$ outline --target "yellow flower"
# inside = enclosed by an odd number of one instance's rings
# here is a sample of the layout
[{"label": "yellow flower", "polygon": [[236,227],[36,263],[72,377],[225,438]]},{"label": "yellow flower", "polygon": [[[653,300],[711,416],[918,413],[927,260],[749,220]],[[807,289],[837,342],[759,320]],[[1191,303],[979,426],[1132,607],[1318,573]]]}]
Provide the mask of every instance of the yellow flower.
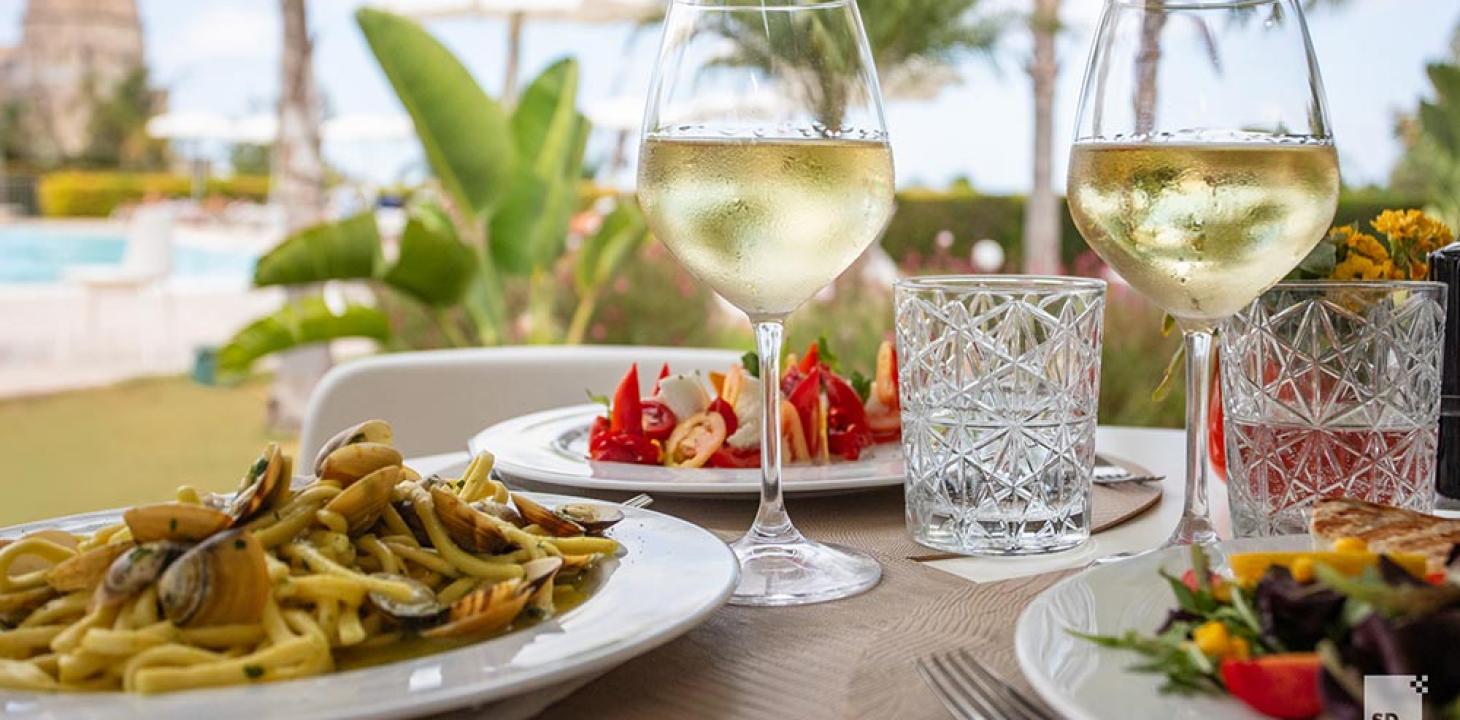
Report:
[{"label": "yellow flower", "polygon": [[1390,260],[1389,251],[1374,236],[1363,233],[1352,233],[1347,239],[1346,243],[1352,251],[1362,256],[1381,263]]},{"label": "yellow flower", "polygon": [[1346,258],[1337,264],[1332,273],[1332,279],[1339,280],[1367,280],[1386,279],[1391,276],[1393,269],[1392,263],[1386,259],[1377,262],[1373,259],[1357,252],[1350,252]]},{"label": "yellow flower", "polygon": [[1389,275],[1395,279],[1425,279],[1428,275],[1428,257],[1431,252],[1453,241],[1454,235],[1448,226],[1418,210],[1385,210],[1371,222],[1372,227],[1387,238],[1396,267]]}]

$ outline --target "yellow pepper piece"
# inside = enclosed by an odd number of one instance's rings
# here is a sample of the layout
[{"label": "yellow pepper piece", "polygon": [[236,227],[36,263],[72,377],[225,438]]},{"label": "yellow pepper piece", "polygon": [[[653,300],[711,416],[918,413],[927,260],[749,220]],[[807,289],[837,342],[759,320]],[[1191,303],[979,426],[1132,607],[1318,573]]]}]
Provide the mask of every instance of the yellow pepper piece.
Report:
[{"label": "yellow pepper piece", "polygon": [[1309,557],[1298,557],[1291,563],[1290,568],[1291,573],[1294,579],[1301,583],[1307,583],[1312,582],[1314,575],[1314,560]]},{"label": "yellow pepper piece", "polygon": [[1192,630],[1193,640],[1199,650],[1209,657],[1222,657],[1229,651],[1230,636],[1226,626],[1218,621],[1210,621]]},{"label": "yellow pepper piece", "polygon": [[1251,656],[1250,645],[1246,639],[1241,637],[1232,637],[1229,641],[1227,651],[1224,655],[1224,658],[1229,658],[1241,661],[1247,661]]},{"label": "yellow pepper piece", "polygon": [[[1308,551],[1304,552],[1258,552],[1234,554],[1229,561],[1236,582],[1243,587],[1255,585],[1271,566],[1278,565],[1293,569],[1293,563],[1301,557],[1316,565],[1326,565],[1345,575],[1357,576],[1367,568],[1377,566],[1379,555],[1371,552],[1332,552]],[[1417,578],[1424,578],[1426,569],[1426,558],[1422,555],[1411,553],[1389,553],[1388,558]]]},{"label": "yellow pepper piece", "polygon": [[1334,541],[1332,549],[1336,552],[1368,552],[1368,547],[1366,541],[1355,537],[1342,537]]}]

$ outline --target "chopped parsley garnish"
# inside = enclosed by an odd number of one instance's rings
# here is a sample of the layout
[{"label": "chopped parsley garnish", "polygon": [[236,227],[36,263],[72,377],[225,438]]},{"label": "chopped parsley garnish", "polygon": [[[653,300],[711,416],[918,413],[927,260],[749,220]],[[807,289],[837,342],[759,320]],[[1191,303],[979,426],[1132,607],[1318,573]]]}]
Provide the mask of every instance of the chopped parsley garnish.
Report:
[{"label": "chopped parsley garnish", "polygon": [[753,377],[760,378],[760,366],[759,357],[753,350],[742,355],[741,359],[741,363],[747,373]]},{"label": "chopped parsley garnish", "polygon": [[818,337],[817,342],[818,355],[821,362],[834,372],[837,370],[838,362],[838,357],[831,349],[827,339],[824,335]]},{"label": "chopped parsley garnish", "polygon": [[264,667],[254,664],[248,664],[243,666],[243,672],[246,677],[252,680],[257,679],[263,676],[265,672]]},{"label": "chopped parsley garnish", "polygon": [[870,396],[872,380],[864,375],[859,371],[853,371],[849,379],[851,385],[853,389],[864,403],[867,401]]}]

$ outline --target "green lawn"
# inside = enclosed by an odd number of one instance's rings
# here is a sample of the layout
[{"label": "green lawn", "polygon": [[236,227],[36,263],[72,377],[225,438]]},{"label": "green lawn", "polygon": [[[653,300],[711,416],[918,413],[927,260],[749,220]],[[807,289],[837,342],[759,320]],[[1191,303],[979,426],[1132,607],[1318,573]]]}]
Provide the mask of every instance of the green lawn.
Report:
[{"label": "green lawn", "polygon": [[[183,376],[132,381],[108,388],[76,391],[46,396],[0,401],[0,458],[4,458],[0,526],[41,518],[171,499],[176,486],[187,483],[206,490],[232,489],[254,456],[271,439],[264,429],[268,379],[260,378],[232,388],[201,387]],[[287,444],[292,453],[294,440],[288,437]]]}]

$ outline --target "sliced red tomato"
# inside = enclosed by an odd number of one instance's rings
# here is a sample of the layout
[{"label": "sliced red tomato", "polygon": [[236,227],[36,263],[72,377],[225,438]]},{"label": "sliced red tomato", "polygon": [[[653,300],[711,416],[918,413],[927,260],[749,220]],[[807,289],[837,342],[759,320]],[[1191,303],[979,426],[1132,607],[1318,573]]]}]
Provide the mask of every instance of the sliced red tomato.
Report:
[{"label": "sliced red tomato", "polygon": [[713,453],[706,464],[710,467],[723,468],[748,468],[759,467],[761,456],[759,448],[735,448],[725,443]]},{"label": "sliced red tomato", "polygon": [[1220,380],[1220,358],[1213,358],[1213,374],[1210,385],[1208,412],[1208,448],[1209,460],[1216,476],[1225,483],[1227,477],[1225,450],[1223,401]]},{"label": "sliced red tomato", "polygon": [[780,389],[782,395],[789,396],[793,390],[803,382],[807,374],[801,372],[798,366],[792,366],[786,371],[781,380]]},{"label": "sliced red tomato", "polygon": [[631,365],[615,391],[610,410],[610,430],[614,433],[624,433],[634,435],[643,435],[643,420],[637,367],[636,363]]},{"label": "sliced red tomato", "polygon": [[589,455],[591,459],[599,461],[620,462],[636,464],[658,464],[660,459],[660,447],[644,435],[610,431],[591,436],[589,444]]},{"label": "sliced red tomato", "polygon": [[670,367],[666,361],[662,366],[660,371],[656,379],[650,395],[656,397],[660,394],[660,385],[662,381],[670,375]]},{"label": "sliced red tomato", "polygon": [[819,343],[813,342],[808,348],[805,354],[796,367],[802,374],[806,374],[810,373],[811,369],[821,364],[819,356]]},{"label": "sliced red tomato", "polygon": [[711,455],[723,445],[727,436],[725,423],[720,414],[706,411],[693,415],[677,425],[665,445],[665,464],[672,467],[687,467],[692,468],[704,466]]},{"label": "sliced red tomato", "polygon": [[733,408],[730,403],[721,398],[717,397],[710,404],[707,409],[707,412],[715,412],[721,415],[725,423],[727,436],[734,434],[738,428],[738,419]]},{"label": "sliced red tomato", "polygon": [[1322,709],[1318,687],[1319,683],[1320,661],[1317,653],[1283,653],[1245,660],[1227,659],[1220,664],[1220,674],[1230,693],[1254,709],[1270,717],[1286,720],[1303,720],[1317,716]]},{"label": "sliced red tomato", "polygon": [[611,431],[609,418],[605,416],[600,416],[595,418],[590,427],[589,436],[590,444],[596,438],[609,434]]},{"label": "sliced red tomato", "polygon": [[[1199,589],[1195,572],[1193,569],[1187,569],[1180,578],[1182,583],[1188,588],[1194,592]],[[1226,581],[1223,577],[1209,572],[1209,586],[1213,592],[1220,595],[1222,587]]]},{"label": "sliced red tomato", "polygon": [[860,398],[850,384],[833,373],[827,373],[823,379],[828,402],[828,443],[830,452],[846,460],[857,460],[862,451],[872,443],[872,435],[865,409]]},{"label": "sliced red tomato", "polygon": [[641,399],[643,434],[651,440],[665,441],[673,431],[677,423],[677,418],[671,409],[662,401],[652,398]]},{"label": "sliced red tomato", "polygon": [[821,436],[819,425],[822,372],[820,366],[813,366],[809,372],[787,396],[787,400],[796,410],[801,423],[801,428],[807,443],[807,449],[812,457],[818,456],[822,449],[819,441]]},{"label": "sliced red tomato", "polygon": [[796,407],[787,400],[781,400],[781,426],[783,462],[792,462],[811,459],[813,456],[809,450],[802,419]]}]

